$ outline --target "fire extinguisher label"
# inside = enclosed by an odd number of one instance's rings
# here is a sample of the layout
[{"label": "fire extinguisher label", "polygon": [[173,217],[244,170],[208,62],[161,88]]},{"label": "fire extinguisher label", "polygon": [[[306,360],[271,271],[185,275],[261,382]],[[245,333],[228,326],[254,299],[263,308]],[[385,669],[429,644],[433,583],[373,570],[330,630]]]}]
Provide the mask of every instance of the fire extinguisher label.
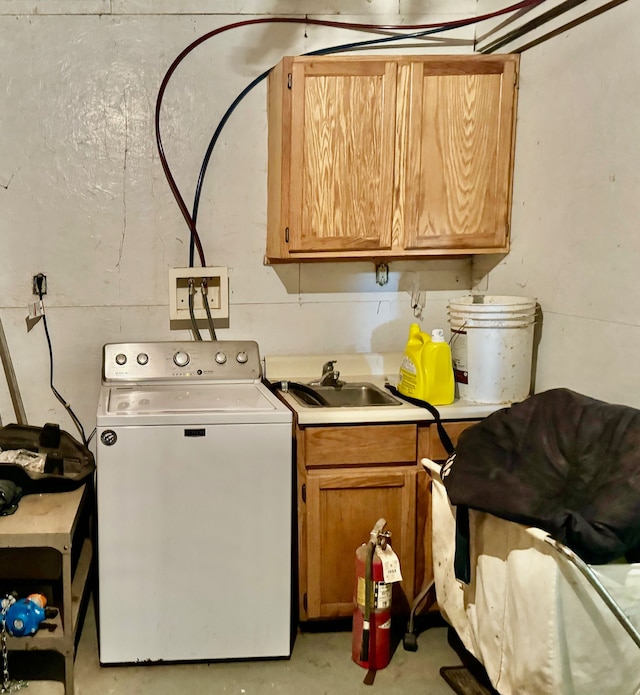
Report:
[{"label": "fire extinguisher label", "polygon": [[391,585],[384,582],[375,582],[375,597],[374,606],[378,609],[389,609],[391,606],[392,589]]},{"label": "fire extinguisher label", "polygon": [[366,602],[366,583],[364,577],[357,577],[357,604],[360,606],[364,606]]},{"label": "fire extinguisher label", "polygon": [[[391,607],[392,587],[384,582],[374,582],[373,585],[374,594],[372,604],[374,609],[388,609]],[[365,588],[366,584],[365,578],[358,576],[357,589],[357,602],[359,606],[364,607],[366,602],[366,592]]]}]

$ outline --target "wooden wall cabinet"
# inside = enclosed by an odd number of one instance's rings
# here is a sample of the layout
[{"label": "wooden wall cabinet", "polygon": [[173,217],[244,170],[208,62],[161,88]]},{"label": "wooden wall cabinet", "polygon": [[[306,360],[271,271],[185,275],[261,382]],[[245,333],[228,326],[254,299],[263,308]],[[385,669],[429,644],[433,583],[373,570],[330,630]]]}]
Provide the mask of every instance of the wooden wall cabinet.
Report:
[{"label": "wooden wall cabinet", "polygon": [[518,60],[516,55],[285,57],[270,74],[268,95],[269,129],[267,263],[310,260],[419,258],[508,251]]},{"label": "wooden wall cabinet", "polygon": [[[403,580],[394,592],[394,605],[397,610],[407,612],[414,597],[428,578],[432,576],[429,525],[430,494],[427,477],[419,461],[424,455],[435,459],[442,458],[434,425],[410,423],[402,424],[319,426],[296,426],[299,618],[303,621],[352,616],[356,548],[368,540],[370,531],[379,517],[385,518],[392,535],[391,544],[400,561]],[[454,441],[460,432],[474,421],[446,424]]]}]

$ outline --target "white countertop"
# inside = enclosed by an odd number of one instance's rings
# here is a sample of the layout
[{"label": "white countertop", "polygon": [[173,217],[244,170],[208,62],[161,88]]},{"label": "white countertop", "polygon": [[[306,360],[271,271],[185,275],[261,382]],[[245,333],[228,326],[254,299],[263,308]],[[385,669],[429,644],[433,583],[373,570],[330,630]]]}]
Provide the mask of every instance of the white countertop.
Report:
[{"label": "white countertop", "polygon": [[[397,384],[402,353],[357,353],[349,354],[293,356],[264,356],[264,377],[272,382],[285,380],[306,384],[321,377],[323,363],[335,359],[335,369],[340,372],[340,379],[349,382],[369,382],[383,389],[386,382]],[[283,398],[297,415],[298,423],[303,425],[362,424],[368,423],[434,421],[433,415],[428,410],[408,403],[390,406],[350,407],[317,407],[303,405],[289,393],[280,392]],[[469,401],[457,400],[451,405],[437,407],[442,420],[480,419],[508,405],[475,403]]]}]

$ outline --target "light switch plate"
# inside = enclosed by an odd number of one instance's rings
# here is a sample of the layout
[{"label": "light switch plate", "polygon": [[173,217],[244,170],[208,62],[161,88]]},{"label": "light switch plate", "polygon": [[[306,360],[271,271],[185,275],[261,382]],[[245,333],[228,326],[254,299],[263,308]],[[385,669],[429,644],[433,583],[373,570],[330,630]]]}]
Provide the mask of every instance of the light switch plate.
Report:
[{"label": "light switch plate", "polygon": [[207,282],[207,299],[212,319],[225,319],[229,317],[228,271],[227,267],[193,267],[191,268],[174,268],[169,270],[169,298],[170,320],[189,320],[189,282],[193,279],[193,287],[195,291],[193,296],[194,316],[196,320],[206,320],[207,316],[203,303],[202,282],[205,278]]}]

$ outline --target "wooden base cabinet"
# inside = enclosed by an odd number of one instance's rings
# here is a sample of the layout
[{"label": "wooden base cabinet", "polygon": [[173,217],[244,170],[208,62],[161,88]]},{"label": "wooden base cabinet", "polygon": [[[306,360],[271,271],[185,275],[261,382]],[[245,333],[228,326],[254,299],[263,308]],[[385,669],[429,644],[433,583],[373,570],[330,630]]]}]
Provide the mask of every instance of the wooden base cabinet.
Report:
[{"label": "wooden base cabinet", "polygon": [[[433,575],[431,551],[429,478],[420,461],[424,456],[438,461],[447,457],[434,424],[425,423],[318,426],[295,426],[297,469],[298,573],[299,618],[301,622],[352,616],[356,549],[369,540],[369,533],[379,518],[384,518],[392,534],[391,544],[400,561],[403,581],[394,587],[393,603],[394,612],[408,614],[413,599]],[[460,433],[476,421],[445,422],[445,427],[454,444]]]},{"label": "wooden base cabinet", "polygon": [[413,599],[416,532],[416,483],[418,471],[416,463],[417,428],[415,424],[396,425],[360,425],[329,427],[296,427],[298,483],[299,612],[301,621],[352,616],[356,548],[369,540],[369,533],[379,518],[384,518],[392,535],[391,544],[400,561],[403,580],[400,587],[395,591],[401,604],[409,605]]}]

